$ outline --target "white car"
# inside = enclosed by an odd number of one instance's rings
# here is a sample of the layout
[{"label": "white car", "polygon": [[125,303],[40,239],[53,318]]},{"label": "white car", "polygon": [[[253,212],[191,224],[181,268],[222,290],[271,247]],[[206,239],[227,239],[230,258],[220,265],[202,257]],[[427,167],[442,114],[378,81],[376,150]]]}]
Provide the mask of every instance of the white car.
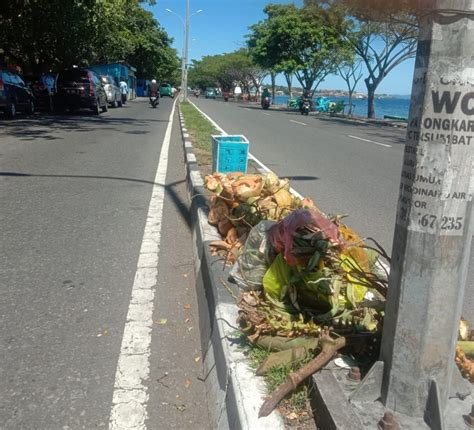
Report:
[{"label": "white car", "polygon": [[101,75],[101,81],[104,87],[106,94],[107,98],[107,102],[110,106],[114,108],[118,106],[118,107],[122,107],[121,93],[120,89],[114,80],[110,75]]}]

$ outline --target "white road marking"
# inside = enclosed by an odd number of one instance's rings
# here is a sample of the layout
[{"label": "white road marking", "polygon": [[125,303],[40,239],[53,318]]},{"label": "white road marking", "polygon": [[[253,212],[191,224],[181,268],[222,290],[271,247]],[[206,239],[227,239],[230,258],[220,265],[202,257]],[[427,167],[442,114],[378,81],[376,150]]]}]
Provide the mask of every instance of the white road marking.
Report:
[{"label": "white road marking", "polygon": [[162,221],[169,148],[176,102],[175,100],[172,109],[162,146],[153,189],[148,212],[129,306],[122,341],[120,353],[117,366],[109,425],[109,430],[146,430],[148,393],[147,385],[150,374],[150,350],[153,321],[153,315],[154,299],[157,281]]},{"label": "white road marking", "polygon": [[269,116],[270,116],[270,113],[262,112],[262,114]]},{"label": "white road marking", "polygon": [[[191,104],[205,117],[212,123],[214,127],[220,131],[223,135],[228,135],[228,133],[223,129],[210,117],[200,109],[193,103],[190,101]],[[269,173],[273,173],[273,171],[265,165],[252,154],[249,152],[248,157],[252,160],[256,162],[263,170]],[[297,197],[302,199],[304,198],[302,195],[292,188],[290,188],[290,192]]]},{"label": "white road marking", "polygon": [[227,135],[227,133],[211,118],[199,108],[191,101],[188,98],[189,103],[191,103],[205,118],[209,120],[214,127],[223,135]]},{"label": "white road marking", "polygon": [[386,144],[381,143],[377,142],[367,139],[351,135],[348,135],[348,137],[350,137],[359,140],[375,144],[380,146],[387,147],[392,147],[392,145]]},{"label": "white road marking", "polygon": [[306,126],[307,124],[305,123],[293,120],[288,120],[291,122],[302,125]]}]

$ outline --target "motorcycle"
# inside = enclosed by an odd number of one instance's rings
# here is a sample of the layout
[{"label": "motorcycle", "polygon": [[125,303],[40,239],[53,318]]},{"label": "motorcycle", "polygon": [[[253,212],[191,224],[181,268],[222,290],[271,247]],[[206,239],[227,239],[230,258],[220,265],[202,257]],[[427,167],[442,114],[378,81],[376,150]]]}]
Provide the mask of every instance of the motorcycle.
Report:
[{"label": "motorcycle", "polygon": [[270,106],[270,98],[268,97],[264,97],[262,100],[261,105],[264,110],[268,110]]},{"label": "motorcycle", "polygon": [[125,105],[127,100],[127,94],[122,93],[121,96],[121,100],[123,105]]},{"label": "motorcycle", "polygon": [[151,95],[150,96],[150,103],[153,108],[155,108],[157,107],[159,103],[159,99],[157,95],[155,94]]},{"label": "motorcycle", "polygon": [[193,91],[194,96],[197,98],[199,98],[200,94],[200,90],[197,89]]},{"label": "motorcycle", "polygon": [[308,100],[304,100],[301,105],[300,110],[301,115],[309,115],[310,109],[311,111],[311,106],[309,101]]}]

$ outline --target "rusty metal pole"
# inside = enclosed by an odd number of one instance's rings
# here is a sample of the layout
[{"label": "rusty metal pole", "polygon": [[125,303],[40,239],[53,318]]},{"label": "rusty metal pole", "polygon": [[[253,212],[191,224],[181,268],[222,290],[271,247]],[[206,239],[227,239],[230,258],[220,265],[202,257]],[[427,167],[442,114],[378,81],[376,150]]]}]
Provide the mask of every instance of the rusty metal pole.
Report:
[{"label": "rusty metal pole", "polygon": [[467,272],[472,234],[471,211],[472,207],[474,144],[474,0],[430,0],[421,19],[419,40],[412,91],[412,97],[398,203],[389,290],[382,342],[381,359],[385,362],[382,397],[387,408],[415,417],[422,417],[429,410],[442,419],[447,402],[453,370],[453,360]]}]

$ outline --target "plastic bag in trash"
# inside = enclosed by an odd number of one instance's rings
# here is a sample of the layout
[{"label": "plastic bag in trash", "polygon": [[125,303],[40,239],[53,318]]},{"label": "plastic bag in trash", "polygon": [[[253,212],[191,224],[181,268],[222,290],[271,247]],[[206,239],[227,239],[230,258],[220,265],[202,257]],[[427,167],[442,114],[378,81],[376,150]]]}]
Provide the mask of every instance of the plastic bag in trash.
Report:
[{"label": "plastic bag in trash", "polygon": [[290,266],[297,265],[299,262],[292,252],[294,246],[293,242],[296,231],[306,226],[309,226],[316,229],[322,233],[323,237],[336,244],[340,244],[338,227],[323,214],[314,209],[307,208],[293,211],[268,232],[268,238],[278,253],[283,253],[285,259]]},{"label": "plastic bag in trash", "polygon": [[236,262],[230,272],[230,276],[237,284],[241,288],[247,290],[257,290],[263,288],[263,278],[268,268],[276,257],[276,253],[267,236],[267,232],[276,222],[265,220],[260,222],[250,230],[244,246],[241,250]]}]

